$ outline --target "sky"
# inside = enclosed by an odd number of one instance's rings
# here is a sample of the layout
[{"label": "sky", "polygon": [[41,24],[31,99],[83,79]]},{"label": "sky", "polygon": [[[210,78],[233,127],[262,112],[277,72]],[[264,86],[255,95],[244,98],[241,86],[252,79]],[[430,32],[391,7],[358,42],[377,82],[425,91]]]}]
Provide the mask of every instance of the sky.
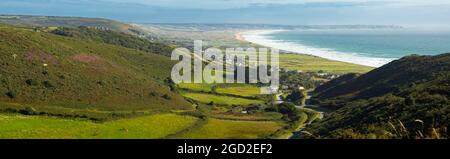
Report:
[{"label": "sky", "polygon": [[84,17],[96,17],[113,19],[126,22],[145,23],[234,23],[257,24],[305,25],[353,25],[357,24],[366,25],[383,25],[420,26],[450,28],[450,0],[0,0],[0,14],[27,15],[77,16]]}]

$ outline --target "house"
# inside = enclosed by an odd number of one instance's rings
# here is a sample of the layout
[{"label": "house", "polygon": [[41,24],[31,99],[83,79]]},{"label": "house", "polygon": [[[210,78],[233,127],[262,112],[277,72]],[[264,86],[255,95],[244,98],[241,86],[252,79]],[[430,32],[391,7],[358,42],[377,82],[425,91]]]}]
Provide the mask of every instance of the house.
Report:
[{"label": "house", "polygon": [[270,87],[270,91],[273,93],[279,92],[278,91],[279,88],[277,87]]},{"label": "house", "polygon": [[301,86],[298,87],[298,88],[300,91],[305,90],[305,87]]}]

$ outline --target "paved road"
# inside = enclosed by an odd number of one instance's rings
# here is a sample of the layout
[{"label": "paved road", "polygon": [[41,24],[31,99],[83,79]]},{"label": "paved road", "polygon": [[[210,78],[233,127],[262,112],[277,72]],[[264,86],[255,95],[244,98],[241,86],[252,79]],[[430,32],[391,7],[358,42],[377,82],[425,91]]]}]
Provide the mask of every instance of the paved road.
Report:
[{"label": "paved road", "polygon": [[[320,113],[320,115],[319,119],[323,119],[324,115],[327,113],[329,113],[333,111],[324,107],[322,107],[318,105],[306,105],[304,106],[296,106],[296,108],[300,109],[304,109],[304,108],[313,110],[319,113]],[[300,135],[303,130],[311,124],[310,122],[309,124],[304,127],[298,131],[293,133],[293,135],[288,139],[294,139]],[[306,103],[310,103],[307,101],[310,100],[312,95],[313,90],[308,90],[306,100],[307,100]]]}]

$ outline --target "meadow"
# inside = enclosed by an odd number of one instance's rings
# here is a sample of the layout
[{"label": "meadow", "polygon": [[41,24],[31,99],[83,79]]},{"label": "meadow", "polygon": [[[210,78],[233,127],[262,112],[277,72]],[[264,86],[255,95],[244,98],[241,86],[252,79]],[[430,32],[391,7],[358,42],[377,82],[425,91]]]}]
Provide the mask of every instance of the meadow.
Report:
[{"label": "meadow", "polygon": [[181,83],[177,85],[178,87],[178,88],[187,90],[191,91],[200,92],[212,92],[212,88],[214,85],[215,84],[211,84],[201,83],[202,84],[194,83]]},{"label": "meadow", "polygon": [[213,94],[197,93],[184,92],[180,94],[184,95],[183,96],[194,100],[205,104],[209,104],[212,102],[214,103],[212,104],[223,105],[245,105],[256,104],[260,104],[264,103],[264,101],[258,100],[249,99],[236,97],[226,96],[222,96]]},{"label": "meadow", "polygon": [[192,130],[179,135],[177,138],[202,139],[218,139],[216,138],[225,139],[251,139],[264,138],[270,135],[280,129],[283,125],[277,122],[267,121],[240,121],[228,120],[212,119],[212,118],[207,120],[207,123],[201,127],[197,129]]},{"label": "meadow", "polygon": [[250,85],[234,85],[236,86],[230,85],[232,86],[218,86],[215,90],[216,93],[222,94],[235,95],[245,97],[254,97],[260,95],[260,88],[256,86]]},{"label": "meadow", "polygon": [[280,60],[280,67],[290,70],[294,70],[311,71],[315,72],[320,71],[331,73],[343,74],[352,72],[353,73],[365,73],[373,69],[372,67],[365,66],[354,64],[326,59],[314,56],[301,54],[280,54],[279,58]]},{"label": "meadow", "polygon": [[196,123],[199,119],[191,116],[186,116],[171,114],[163,114],[132,118],[133,119],[124,119],[100,123],[98,123],[83,119],[72,119],[43,116],[28,116],[16,114],[0,114],[0,138],[19,139],[142,139],[152,139],[163,138],[169,135],[174,134],[190,127]]}]

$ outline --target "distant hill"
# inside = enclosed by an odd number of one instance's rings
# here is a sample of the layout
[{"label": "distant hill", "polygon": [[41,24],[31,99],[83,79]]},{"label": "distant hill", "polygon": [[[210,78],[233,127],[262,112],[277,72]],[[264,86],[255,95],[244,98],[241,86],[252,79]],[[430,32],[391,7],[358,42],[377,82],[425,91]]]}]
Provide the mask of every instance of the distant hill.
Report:
[{"label": "distant hill", "polygon": [[0,106],[2,110],[30,108],[38,112],[53,113],[63,112],[68,113],[81,110],[95,113],[105,111],[123,112],[142,111],[159,111],[188,110],[192,109],[191,104],[185,101],[183,97],[171,90],[166,80],[170,77],[170,71],[174,63],[168,57],[109,44],[77,37],[66,37],[44,32],[37,32],[31,28],[19,28],[6,25],[0,25],[0,75]]},{"label": "distant hill", "polygon": [[171,56],[171,52],[176,48],[172,45],[168,45],[158,42],[152,42],[145,38],[140,38],[140,37],[124,33],[110,30],[104,30],[85,27],[72,28],[60,27],[48,32],[58,35],[76,38],[86,40],[94,41],[99,42],[116,45],[128,48],[135,49],[146,52],[159,54],[167,56]]},{"label": "distant hill", "polygon": [[81,26],[97,28],[100,29],[117,31],[122,32],[129,33],[132,26],[124,23],[118,22],[113,20],[98,18],[92,18],[72,17],[50,16],[36,16],[14,15],[0,15],[0,23],[8,24],[17,26],[34,27],[77,27]]},{"label": "distant hill", "polygon": [[[434,56],[424,56],[414,55],[402,58],[370,72],[359,76],[355,74],[343,76],[316,89],[313,101],[322,106],[326,106],[337,110],[322,121],[311,128],[312,132],[326,137],[341,138],[346,138],[385,137],[389,138],[396,137],[402,137],[432,136],[436,137],[438,133],[442,136],[448,136],[447,126],[450,121],[450,53]],[[401,129],[405,133],[400,133]]]}]

